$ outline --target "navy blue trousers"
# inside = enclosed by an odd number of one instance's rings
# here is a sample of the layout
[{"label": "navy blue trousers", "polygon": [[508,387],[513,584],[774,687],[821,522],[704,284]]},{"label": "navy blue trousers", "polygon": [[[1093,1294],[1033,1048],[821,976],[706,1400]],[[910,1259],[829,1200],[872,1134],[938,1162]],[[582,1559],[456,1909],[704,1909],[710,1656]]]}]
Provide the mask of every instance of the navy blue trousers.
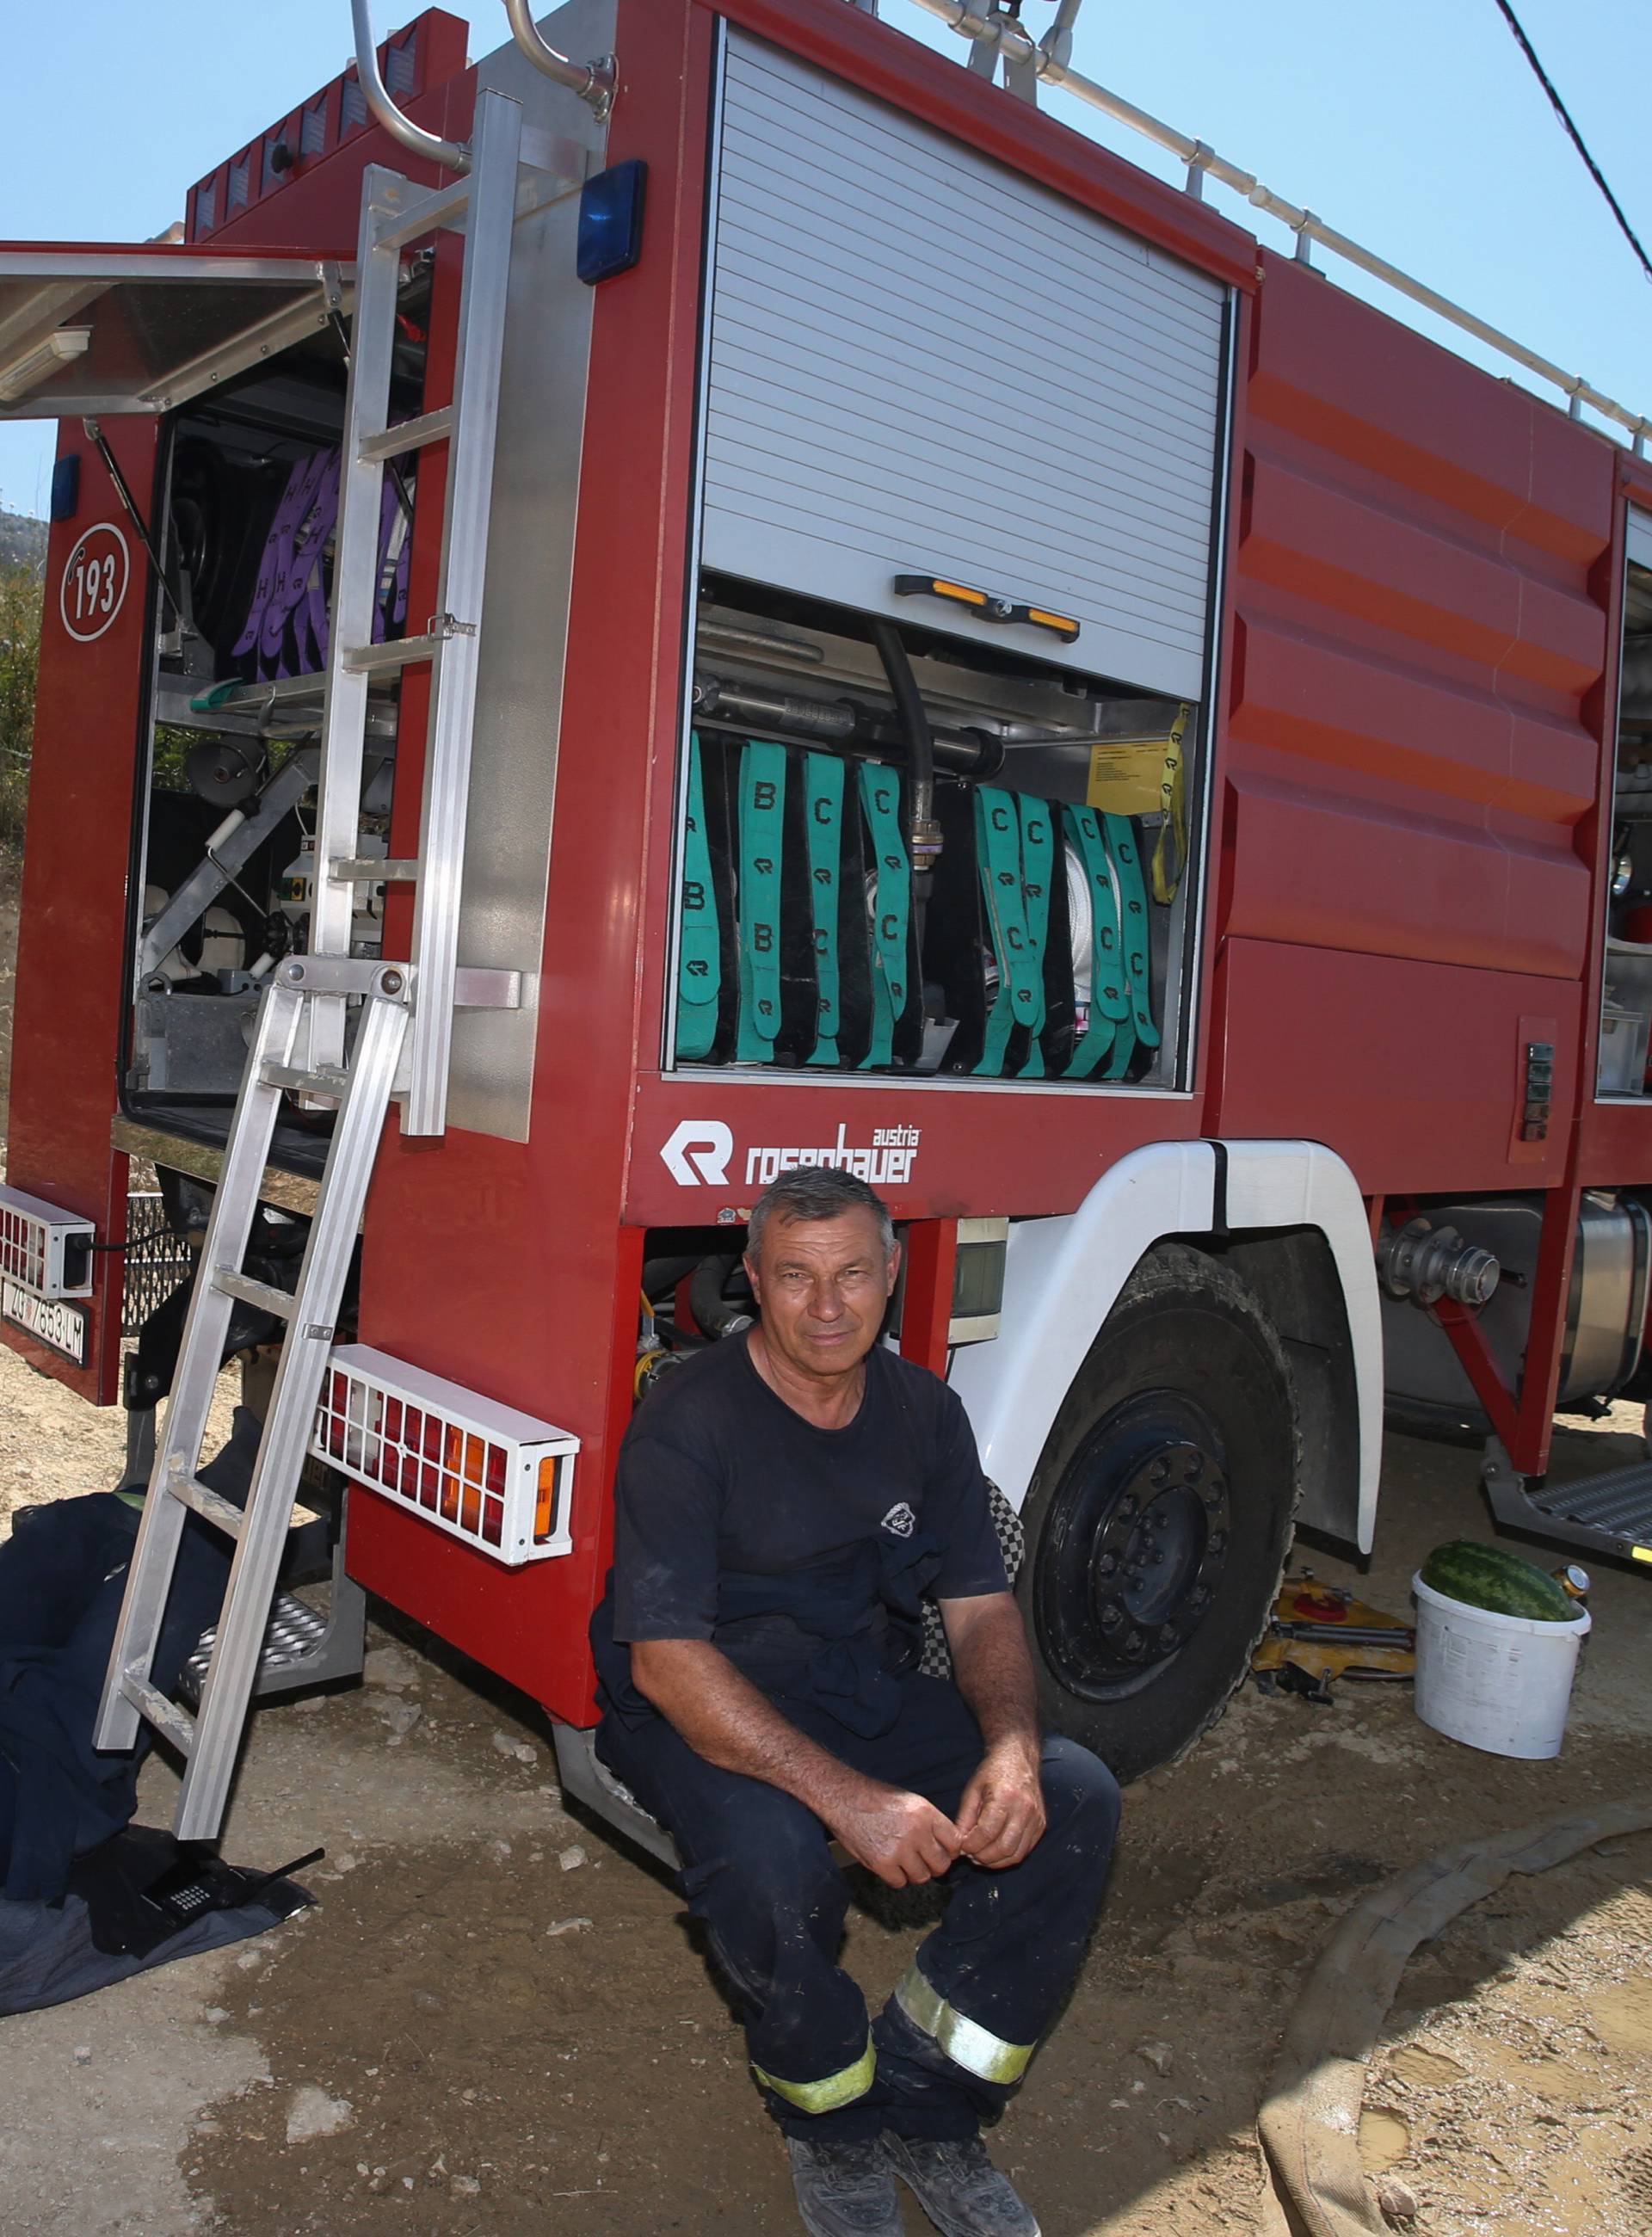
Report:
[{"label": "navy blue trousers", "polygon": [[[991,2046],[1033,2046],[1067,1999],[1104,1890],[1120,1812],[1118,1787],[1105,1765],[1073,1741],[1049,1739],[1042,1751],[1047,1832],[1021,1864],[994,1872],[961,1859],[952,1868],[946,1916],[918,1950],[916,1987],[892,1997],[869,2031],[862,1990],[837,1963],[849,1892],[823,1825],[803,1805],[770,1785],[709,1765],[661,1718],[631,1726],[608,1715],[598,1739],[603,1759],[672,1833],[684,1860],[681,1884],[742,2004],[750,2058],[770,2110],[790,2134],[863,2139],[886,2128],[913,2136],[964,2139],[1001,2108],[1016,2083],[993,2076],[1006,2062]],[[828,1714],[788,1698],[776,1704],[805,1733],[857,1771],[925,1797],[952,1817],[983,1752],[978,1726],[953,1685],[912,1673],[902,1678],[902,1709],[892,1730],[873,1739],[849,1732]],[[827,2109],[809,2110],[771,2085],[781,2080],[804,2096],[834,2076],[855,2094]]]}]

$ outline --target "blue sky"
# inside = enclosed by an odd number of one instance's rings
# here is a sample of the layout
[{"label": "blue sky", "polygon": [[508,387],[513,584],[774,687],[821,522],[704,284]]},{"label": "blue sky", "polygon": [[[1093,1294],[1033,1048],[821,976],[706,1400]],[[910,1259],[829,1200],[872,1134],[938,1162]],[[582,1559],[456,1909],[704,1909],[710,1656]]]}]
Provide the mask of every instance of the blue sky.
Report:
[{"label": "blue sky", "polygon": [[[1312,0],[1166,0],[1145,11],[1090,0],[1079,24],[1074,66],[1221,152],[1298,202],[1633,408],[1652,411],[1652,292],[1490,0],[1391,0],[1380,10]],[[12,239],[146,239],[181,215],[187,186],[340,69],[350,46],[347,0],[82,0],[81,6],[14,8],[8,17],[6,130],[0,141],[0,233]],[[1652,11],[1644,0],[1517,0],[1522,21],[1650,252],[1652,188],[1633,89],[1652,82]],[[43,511],[54,437],[31,424],[0,427],[0,505]],[[1145,142],[1056,94],[1051,110],[1168,177],[1182,170]],[[904,0],[882,0],[888,22],[960,58],[966,45]],[[472,26],[472,53],[487,52],[507,35],[499,0],[451,0]],[[416,14],[413,0],[376,0],[380,34]],[[1050,0],[1026,0],[1026,21],[1037,32],[1051,17]],[[1332,262],[1334,275],[1363,293],[1382,293]],[[1213,188],[1213,205],[1244,218],[1244,205]],[[1278,228],[1259,220],[1261,238],[1288,244]]]}]

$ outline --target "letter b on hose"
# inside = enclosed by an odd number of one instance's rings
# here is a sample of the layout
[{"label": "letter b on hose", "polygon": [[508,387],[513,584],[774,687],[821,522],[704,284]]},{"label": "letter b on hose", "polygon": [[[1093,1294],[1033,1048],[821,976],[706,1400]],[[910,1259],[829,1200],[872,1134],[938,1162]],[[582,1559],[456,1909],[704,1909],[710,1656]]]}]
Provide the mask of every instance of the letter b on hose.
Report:
[{"label": "letter b on hose", "polygon": [[683,1186],[726,1184],[728,1165],[734,1148],[732,1132],[727,1125],[717,1120],[684,1121],[680,1123],[659,1151],[663,1160],[675,1180]]}]

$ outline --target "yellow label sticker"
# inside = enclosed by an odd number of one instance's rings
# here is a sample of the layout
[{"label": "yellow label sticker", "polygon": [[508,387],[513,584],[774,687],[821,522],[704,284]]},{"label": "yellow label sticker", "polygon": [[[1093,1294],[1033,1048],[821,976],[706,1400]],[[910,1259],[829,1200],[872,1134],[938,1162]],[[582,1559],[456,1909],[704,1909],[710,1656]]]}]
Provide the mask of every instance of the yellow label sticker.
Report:
[{"label": "yellow label sticker", "polygon": [[1090,751],[1086,805],[1113,814],[1131,816],[1163,811],[1167,787],[1166,769],[1178,747],[1169,737],[1145,741],[1111,742],[1094,746]]}]

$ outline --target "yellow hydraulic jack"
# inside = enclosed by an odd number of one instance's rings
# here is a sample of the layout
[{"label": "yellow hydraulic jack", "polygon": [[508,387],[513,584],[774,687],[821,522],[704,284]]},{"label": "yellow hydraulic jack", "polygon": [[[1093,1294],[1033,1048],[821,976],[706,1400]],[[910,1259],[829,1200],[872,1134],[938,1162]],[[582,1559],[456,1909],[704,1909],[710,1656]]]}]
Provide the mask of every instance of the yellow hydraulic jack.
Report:
[{"label": "yellow hydraulic jack", "polygon": [[1347,1589],[1322,1584],[1307,1570],[1286,1580],[1274,1605],[1267,1629],[1252,1658],[1252,1671],[1263,1692],[1290,1691],[1324,1706],[1332,1701],[1332,1683],[1338,1679],[1406,1681],[1415,1675],[1415,1632],[1411,1625],[1354,1598]]}]

